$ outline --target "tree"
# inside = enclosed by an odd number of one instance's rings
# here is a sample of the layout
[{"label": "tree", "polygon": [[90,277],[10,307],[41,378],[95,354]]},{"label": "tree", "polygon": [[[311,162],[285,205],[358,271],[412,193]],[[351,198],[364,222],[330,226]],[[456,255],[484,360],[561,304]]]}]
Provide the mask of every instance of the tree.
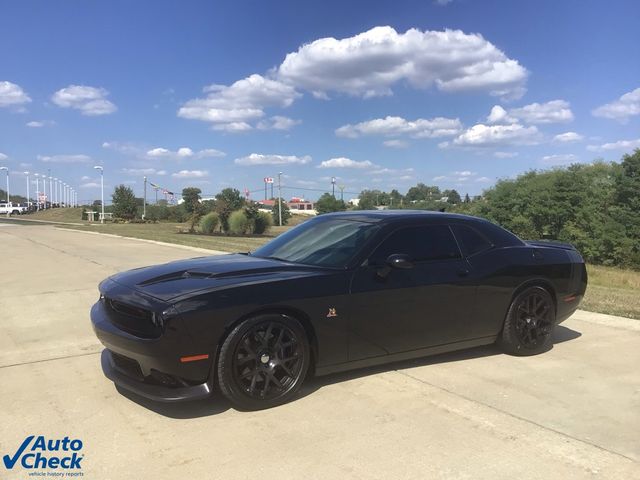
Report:
[{"label": "tree", "polygon": [[371,210],[376,208],[376,206],[381,205],[380,200],[380,196],[385,193],[378,190],[364,190],[360,193],[359,198],[358,209],[363,210]]},{"label": "tree", "polygon": [[137,212],[136,198],[134,192],[130,187],[123,185],[119,185],[115,189],[112,195],[113,211],[113,215],[118,218],[128,219],[128,220],[132,219],[136,216]]},{"label": "tree", "polygon": [[245,204],[245,200],[241,195],[239,190],[231,188],[225,188],[215,196],[215,210],[219,215],[222,228],[226,233],[229,228],[228,220],[231,213],[242,208]]},{"label": "tree", "polygon": [[423,183],[419,183],[415,186],[410,188],[407,193],[405,197],[409,202],[428,201],[439,199],[442,195],[438,186],[428,186]]},{"label": "tree", "polygon": [[329,193],[325,193],[315,202],[315,208],[318,214],[321,214],[346,210],[346,204],[341,200],[335,198]]},{"label": "tree", "polygon": [[468,194],[469,193],[466,193],[464,199],[464,203],[467,204],[471,202],[470,198]]},{"label": "tree", "polygon": [[450,189],[452,190],[445,190],[442,192],[442,196],[447,197],[447,203],[454,205],[461,203],[461,198],[459,194],[455,189]]},{"label": "tree", "polygon": [[278,205],[280,204],[282,221],[282,225],[286,225],[291,217],[291,213],[289,208],[285,200],[280,198],[274,198],[274,205],[272,210],[272,214],[273,220],[274,225],[279,225],[279,217],[280,219],[279,209]]},{"label": "tree", "polygon": [[390,201],[390,207],[395,208],[401,208],[403,207],[403,203],[404,197],[399,193],[397,189],[393,189],[390,193],[389,195]]},{"label": "tree", "polygon": [[189,232],[192,233],[195,231],[195,226],[203,213],[203,209],[200,200],[201,189],[194,187],[187,187],[182,190],[182,197],[185,210],[190,216],[190,225]]},{"label": "tree", "polygon": [[183,199],[186,211],[191,214],[198,211],[200,206],[201,194],[201,189],[194,187],[187,187],[182,190],[182,199]]}]

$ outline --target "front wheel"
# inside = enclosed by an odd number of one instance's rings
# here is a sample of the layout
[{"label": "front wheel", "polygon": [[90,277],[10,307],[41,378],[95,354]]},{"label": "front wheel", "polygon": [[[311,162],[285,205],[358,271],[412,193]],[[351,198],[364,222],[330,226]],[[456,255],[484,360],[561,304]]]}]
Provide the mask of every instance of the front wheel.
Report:
[{"label": "front wheel", "polygon": [[293,398],[302,385],[310,363],[310,349],[306,333],[298,321],[286,315],[270,315],[257,316],[244,321],[234,328],[224,341],[220,351],[218,366],[218,383],[223,394],[235,405],[243,409],[254,410],[269,408],[286,402]]},{"label": "front wheel", "polygon": [[536,286],[527,288],[516,296],[511,304],[506,317],[503,329],[497,341],[498,345],[507,353],[520,356],[534,355],[544,352],[550,344],[556,318],[555,305],[552,297],[548,291],[541,287]]}]

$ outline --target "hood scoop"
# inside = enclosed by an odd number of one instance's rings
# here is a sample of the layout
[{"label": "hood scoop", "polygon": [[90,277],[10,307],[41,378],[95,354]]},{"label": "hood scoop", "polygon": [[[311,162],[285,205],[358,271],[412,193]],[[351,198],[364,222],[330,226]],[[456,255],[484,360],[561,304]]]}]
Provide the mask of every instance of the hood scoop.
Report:
[{"label": "hood scoop", "polygon": [[293,267],[289,266],[281,266],[265,267],[246,269],[231,271],[214,272],[189,269],[172,272],[167,274],[154,277],[137,284],[137,286],[142,287],[168,282],[190,279],[207,279],[233,277],[252,275],[265,275],[276,272],[289,270]]},{"label": "hood scoop", "polygon": [[191,270],[185,270],[181,271],[173,272],[163,275],[148,279],[148,280],[138,283],[138,286],[147,286],[165,282],[174,281],[176,280],[193,278],[200,279],[210,278],[211,276],[215,275],[215,273],[203,271]]}]

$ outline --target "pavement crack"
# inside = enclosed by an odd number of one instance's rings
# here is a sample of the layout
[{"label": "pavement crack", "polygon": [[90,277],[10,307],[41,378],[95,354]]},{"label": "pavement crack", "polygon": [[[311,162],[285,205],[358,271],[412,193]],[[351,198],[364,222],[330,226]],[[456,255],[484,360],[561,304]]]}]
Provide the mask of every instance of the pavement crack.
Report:
[{"label": "pavement crack", "polygon": [[95,352],[88,352],[84,353],[67,355],[65,356],[55,357],[18,363],[6,365],[0,365],[0,369],[33,364],[53,361],[66,359],[80,357],[95,355],[101,354],[102,350]]},{"label": "pavement crack", "polygon": [[608,449],[602,446],[555,429],[541,424],[526,418],[501,409],[489,404],[467,396],[441,386],[434,384],[403,371],[395,370],[396,373],[421,383],[468,401],[490,409],[496,412],[535,426],[547,431],[549,431],[575,441],[588,445],[597,449],[633,462],[638,464],[638,460],[621,453]]}]

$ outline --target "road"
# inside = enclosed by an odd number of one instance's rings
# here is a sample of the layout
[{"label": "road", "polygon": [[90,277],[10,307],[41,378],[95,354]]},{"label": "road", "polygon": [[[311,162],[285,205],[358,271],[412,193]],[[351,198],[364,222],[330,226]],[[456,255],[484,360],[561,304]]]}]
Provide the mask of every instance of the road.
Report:
[{"label": "road", "polygon": [[[0,243],[5,254],[0,261],[0,313],[0,381],[4,393],[0,398],[0,454],[13,455],[28,434],[76,438],[83,440],[82,472],[87,479],[191,478],[196,479],[276,478],[347,479],[578,479],[587,478],[620,479],[640,478],[640,325],[638,321],[579,311],[556,330],[554,348],[540,357],[512,358],[489,347],[310,380],[297,401],[271,410],[247,413],[234,410],[219,396],[207,401],[178,405],[157,405],[118,391],[103,377],[99,363],[100,347],[91,330],[88,315],[90,306],[97,298],[97,282],[115,271],[203,254],[183,248],[41,226],[0,224]],[[8,471],[0,464],[0,478],[27,478],[28,470],[17,467]]]}]

